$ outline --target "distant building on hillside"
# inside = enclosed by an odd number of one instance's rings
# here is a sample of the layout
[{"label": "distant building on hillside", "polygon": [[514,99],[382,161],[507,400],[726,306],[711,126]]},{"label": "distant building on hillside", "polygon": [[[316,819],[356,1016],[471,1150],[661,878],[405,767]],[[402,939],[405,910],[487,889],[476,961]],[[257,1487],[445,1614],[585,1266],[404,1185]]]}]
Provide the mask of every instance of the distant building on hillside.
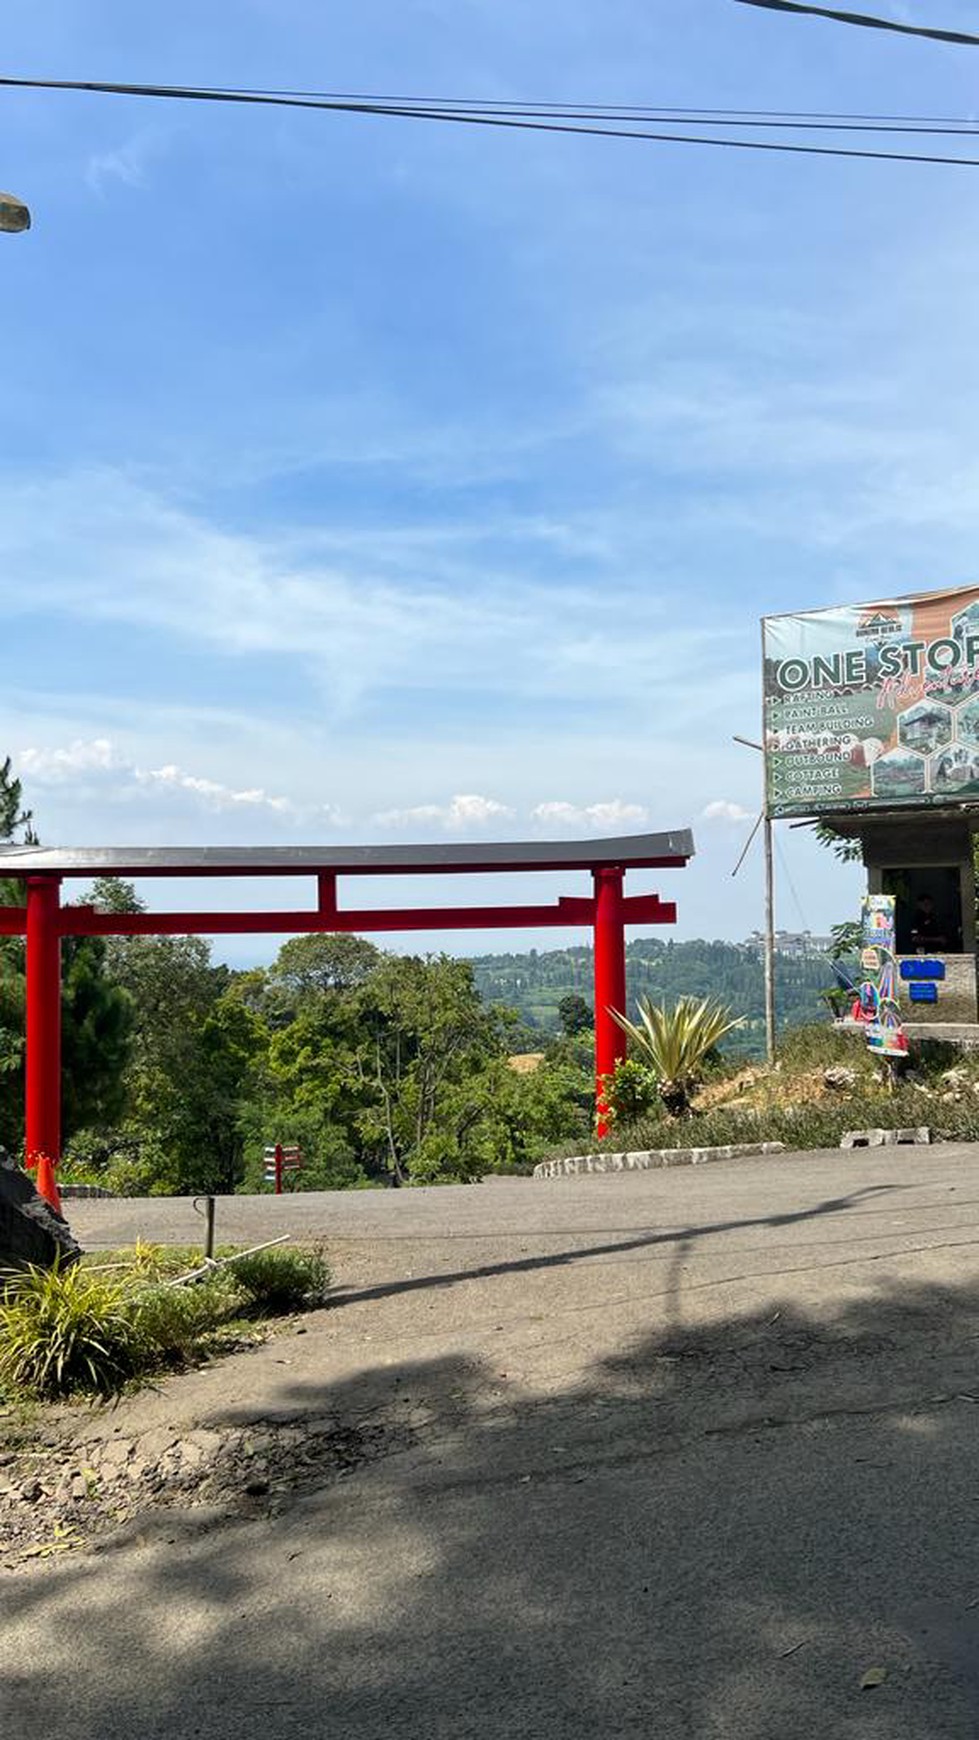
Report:
[{"label": "distant building on hillside", "polygon": [[[808,931],[794,932],[780,930],[775,932],[775,945],[776,953],[790,958],[801,959],[824,955],[831,951],[834,942],[830,936],[816,935]],[[765,940],[761,932],[753,931],[743,946],[760,955],[764,953]]]}]

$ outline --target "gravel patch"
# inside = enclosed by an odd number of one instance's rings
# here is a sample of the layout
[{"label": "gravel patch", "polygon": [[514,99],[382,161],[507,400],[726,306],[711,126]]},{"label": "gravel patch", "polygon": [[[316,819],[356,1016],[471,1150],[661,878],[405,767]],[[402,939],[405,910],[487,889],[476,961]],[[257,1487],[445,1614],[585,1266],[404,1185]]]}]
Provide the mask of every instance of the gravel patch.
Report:
[{"label": "gravel patch", "polygon": [[368,1463],[413,1444],[417,1430],[409,1415],[380,1422],[348,1423],[326,1412],[296,1421],[258,1420],[241,1427],[201,1427],[184,1433],[159,1427],[133,1436],[119,1429],[107,1438],[70,1442],[49,1433],[22,1450],[0,1452],[0,1563],[9,1570],[28,1560],[50,1557],[95,1544],[149,1511],[203,1507],[233,1516],[275,1514],[289,1495],[324,1487]]}]

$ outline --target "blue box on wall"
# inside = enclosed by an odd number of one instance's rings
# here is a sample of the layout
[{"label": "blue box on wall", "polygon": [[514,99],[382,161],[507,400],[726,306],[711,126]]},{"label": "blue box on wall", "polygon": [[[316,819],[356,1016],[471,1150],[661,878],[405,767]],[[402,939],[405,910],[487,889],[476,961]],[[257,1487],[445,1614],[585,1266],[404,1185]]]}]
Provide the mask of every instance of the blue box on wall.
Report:
[{"label": "blue box on wall", "polygon": [[912,981],[909,986],[909,995],[911,1003],[938,1003],[938,987],[934,981]]},{"label": "blue box on wall", "polygon": [[[926,981],[944,981],[946,974],[945,964],[941,960],[926,958],[907,958],[900,962],[900,976],[905,982]],[[923,1001],[934,1001],[932,997],[921,997],[914,1000]],[[912,989],[912,999],[914,994]]]}]

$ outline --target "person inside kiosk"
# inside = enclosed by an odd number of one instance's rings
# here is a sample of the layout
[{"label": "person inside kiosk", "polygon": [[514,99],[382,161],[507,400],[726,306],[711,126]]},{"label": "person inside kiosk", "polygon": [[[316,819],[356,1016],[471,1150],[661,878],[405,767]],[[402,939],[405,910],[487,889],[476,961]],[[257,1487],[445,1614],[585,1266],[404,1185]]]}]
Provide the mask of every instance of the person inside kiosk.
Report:
[{"label": "person inside kiosk", "polygon": [[888,868],[883,874],[883,891],[896,896],[895,927],[896,954],[901,955],[960,954],[963,947],[963,919],[961,878],[958,866],[937,865]]},{"label": "person inside kiosk", "polygon": [[911,932],[912,945],[917,952],[931,952],[948,950],[948,938],[944,927],[936,912],[932,896],[924,891],[917,900],[912,917]]}]

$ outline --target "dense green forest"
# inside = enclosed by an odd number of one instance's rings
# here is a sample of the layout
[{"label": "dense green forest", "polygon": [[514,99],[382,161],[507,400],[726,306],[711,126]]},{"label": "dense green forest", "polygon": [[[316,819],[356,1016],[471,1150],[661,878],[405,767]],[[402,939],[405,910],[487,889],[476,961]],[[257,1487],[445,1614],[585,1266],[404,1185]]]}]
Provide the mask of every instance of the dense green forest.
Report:
[{"label": "dense green forest", "polygon": [[[731,1042],[751,1055],[764,1051],[764,996],[762,958],[751,946],[719,941],[694,940],[682,942],[638,939],[627,943],[627,988],[630,1011],[641,994],[671,1006],[683,994],[715,997],[747,1023]],[[559,1003],[571,992],[591,1001],[593,962],[591,946],[576,946],[567,949],[483,956],[471,960],[475,983],[485,1001],[516,1009],[522,1023],[541,1044],[560,1030]],[[785,1027],[825,1018],[826,1008],[819,994],[835,982],[829,962],[820,956],[798,957],[776,956],[776,997],[779,1025]]]}]

